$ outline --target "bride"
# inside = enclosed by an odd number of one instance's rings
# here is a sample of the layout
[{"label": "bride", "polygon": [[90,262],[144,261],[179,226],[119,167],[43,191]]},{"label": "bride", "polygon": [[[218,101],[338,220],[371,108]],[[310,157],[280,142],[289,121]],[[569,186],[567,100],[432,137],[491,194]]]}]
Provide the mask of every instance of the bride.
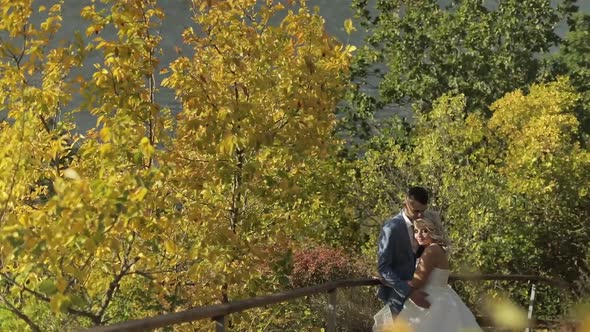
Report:
[{"label": "bride", "polygon": [[404,303],[403,308],[397,317],[393,318],[388,304],[374,316],[375,324],[373,328],[373,332],[400,331],[433,332],[483,331],[478,325],[473,315],[456,293],[447,283],[450,272],[447,251],[448,243],[438,217],[431,216],[414,221],[414,236],[420,246],[424,246],[424,250],[418,261],[415,273],[409,284],[413,289],[420,289],[428,294],[427,300],[431,303],[430,308],[426,309],[418,306],[409,299]]}]

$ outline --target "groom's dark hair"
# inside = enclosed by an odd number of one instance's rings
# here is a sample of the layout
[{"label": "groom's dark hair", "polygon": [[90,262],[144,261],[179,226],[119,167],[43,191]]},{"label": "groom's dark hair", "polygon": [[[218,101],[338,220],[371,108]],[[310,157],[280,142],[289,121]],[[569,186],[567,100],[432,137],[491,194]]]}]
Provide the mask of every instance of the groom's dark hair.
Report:
[{"label": "groom's dark hair", "polygon": [[416,186],[408,188],[407,197],[411,199],[419,202],[424,205],[428,204],[429,196],[427,191],[425,188],[417,186]]}]

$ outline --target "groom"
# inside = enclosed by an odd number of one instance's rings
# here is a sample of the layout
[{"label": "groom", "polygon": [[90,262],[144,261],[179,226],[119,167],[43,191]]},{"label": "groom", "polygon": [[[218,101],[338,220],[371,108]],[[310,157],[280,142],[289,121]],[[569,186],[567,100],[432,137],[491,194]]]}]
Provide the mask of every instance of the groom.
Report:
[{"label": "groom", "polygon": [[411,187],[407,192],[403,204],[402,211],[384,224],[379,237],[378,246],[378,270],[382,283],[378,292],[377,296],[389,306],[393,315],[397,316],[403,307],[404,302],[409,298],[417,305],[427,309],[430,305],[426,298],[427,294],[421,290],[413,289],[408,285],[408,281],[412,279],[415,269],[416,257],[419,256],[420,250],[413,234],[413,221],[423,217],[427,206],[429,197],[427,191],[421,187]]}]

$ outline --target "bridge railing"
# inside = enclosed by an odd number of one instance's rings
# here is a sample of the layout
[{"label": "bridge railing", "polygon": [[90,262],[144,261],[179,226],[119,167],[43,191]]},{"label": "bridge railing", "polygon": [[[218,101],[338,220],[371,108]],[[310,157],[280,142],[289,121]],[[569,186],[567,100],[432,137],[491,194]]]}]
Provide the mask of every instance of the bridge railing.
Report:
[{"label": "bridge railing", "polygon": [[[219,304],[200,307],[141,319],[131,320],[111,325],[91,328],[86,332],[103,332],[144,331],[207,319],[215,320],[216,332],[226,331],[226,319],[230,314],[244,311],[250,309],[279,303],[313,295],[326,294],[328,298],[326,332],[336,332],[336,314],[337,298],[336,293],[338,289],[364,286],[374,286],[382,284],[379,279],[360,279],[358,280],[343,280],[330,282],[318,285],[295,289],[273,294]],[[460,275],[452,274],[449,281],[522,281],[531,283],[528,320],[532,322],[536,288],[537,283],[542,283],[565,289],[568,285],[561,281],[532,275],[504,275],[486,274]]]}]

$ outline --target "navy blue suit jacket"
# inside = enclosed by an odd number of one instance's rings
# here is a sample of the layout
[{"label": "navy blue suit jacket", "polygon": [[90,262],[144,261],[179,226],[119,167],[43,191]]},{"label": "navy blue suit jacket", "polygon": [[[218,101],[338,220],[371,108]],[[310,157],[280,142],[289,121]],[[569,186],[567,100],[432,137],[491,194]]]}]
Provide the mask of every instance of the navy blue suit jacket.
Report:
[{"label": "navy blue suit jacket", "polygon": [[416,258],[412,248],[407,226],[402,214],[400,213],[391,219],[385,222],[381,230],[378,243],[378,271],[382,279],[383,285],[381,285],[377,295],[380,299],[390,306],[393,313],[399,313],[411,290],[407,282],[412,279],[415,269]]}]

